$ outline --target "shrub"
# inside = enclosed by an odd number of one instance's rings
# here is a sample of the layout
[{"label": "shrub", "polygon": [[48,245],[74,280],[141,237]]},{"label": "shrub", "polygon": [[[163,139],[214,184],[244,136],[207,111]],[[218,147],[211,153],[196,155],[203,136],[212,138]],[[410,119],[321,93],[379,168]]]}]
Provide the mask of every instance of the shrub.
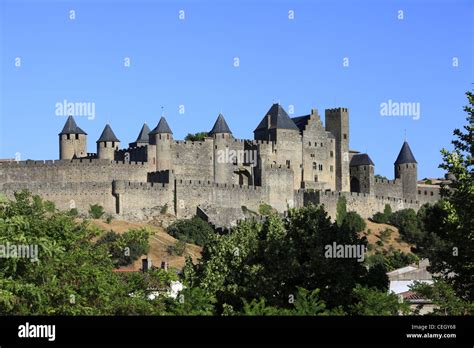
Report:
[{"label": "shrub", "polygon": [[142,255],[146,254],[149,250],[148,238],[151,233],[144,229],[133,230],[132,229],[121,235],[113,231],[108,232],[97,241],[97,246],[105,245],[111,255],[113,261],[116,266],[123,266],[128,265],[139,258]]},{"label": "shrub", "polygon": [[79,214],[78,210],[76,209],[78,208],[73,208],[69,210],[66,214],[69,216],[73,217],[77,217]]},{"label": "shrub", "polygon": [[184,241],[180,240],[178,240],[174,245],[170,245],[167,250],[170,255],[175,255],[182,256],[184,253],[186,249],[186,244]]},{"label": "shrub", "polygon": [[380,240],[376,242],[376,245],[381,247],[385,244]]},{"label": "shrub", "polygon": [[168,209],[168,205],[166,202],[166,204],[162,206],[160,210],[160,214],[166,214]]},{"label": "shrub", "polygon": [[268,216],[269,215],[273,212],[273,209],[271,205],[264,203],[259,206],[259,214],[262,215]]},{"label": "shrub", "polygon": [[388,229],[382,230],[380,234],[380,238],[382,241],[386,241],[391,235],[393,231],[392,230],[387,228]]},{"label": "shrub", "polygon": [[209,239],[210,234],[214,232],[213,228],[205,221],[197,216],[192,217],[194,218],[188,219],[180,219],[175,221],[167,228],[167,232],[176,239],[181,240],[185,242],[203,246],[206,244]]},{"label": "shrub", "polygon": [[106,218],[106,221],[109,225],[113,219],[113,216],[109,214],[108,214]]},{"label": "shrub", "polygon": [[366,224],[364,220],[360,215],[355,212],[349,212],[347,213],[346,213],[341,225],[341,228],[346,231],[351,230],[349,231],[358,232],[365,230]]},{"label": "shrub", "polygon": [[98,204],[93,204],[95,205],[90,205],[89,211],[89,215],[94,219],[100,219],[103,215],[105,213],[103,208],[102,206]]}]

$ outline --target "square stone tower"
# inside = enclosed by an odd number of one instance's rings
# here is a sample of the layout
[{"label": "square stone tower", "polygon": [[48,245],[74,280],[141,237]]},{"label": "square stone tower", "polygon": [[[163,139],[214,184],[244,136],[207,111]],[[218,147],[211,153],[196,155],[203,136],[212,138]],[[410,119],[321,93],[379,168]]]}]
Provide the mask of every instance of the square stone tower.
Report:
[{"label": "square stone tower", "polygon": [[349,159],[349,114],[347,108],[337,108],[333,109],[325,109],[325,124],[326,130],[330,132],[334,135],[336,143],[335,148],[336,174],[336,190],[341,191],[350,191]]}]

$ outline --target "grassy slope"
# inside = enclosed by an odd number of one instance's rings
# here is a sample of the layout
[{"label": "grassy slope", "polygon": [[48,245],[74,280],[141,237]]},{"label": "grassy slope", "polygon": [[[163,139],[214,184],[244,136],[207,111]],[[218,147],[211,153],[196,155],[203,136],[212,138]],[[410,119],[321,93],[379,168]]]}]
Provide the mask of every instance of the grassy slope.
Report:
[{"label": "grassy slope", "polygon": [[[94,225],[105,231],[112,230],[117,233],[124,233],[130,229],[134,229],[146,227],[155,233],[149,239],[150,249],[148,255],[152,260],[154,266],[160,267],[162,261],[167,261],[170,267],[180,269],[184,266],[185,258],[188,255],[192,257],[194,263],[196,263],[201,256],[202,248],[196,245],[191,244],[187,244],[186,251],[182,256],[170,255],[167,251],[168,246],[174,245],[177,240],[171,236],[161,227],[145,223],[131,222],[116,220],[112,220],[110,224],[101,219],[91,219],[90,222]],[[139,270],[141,267],[141,257],[131,266],[125,268],[130,269]]]}]

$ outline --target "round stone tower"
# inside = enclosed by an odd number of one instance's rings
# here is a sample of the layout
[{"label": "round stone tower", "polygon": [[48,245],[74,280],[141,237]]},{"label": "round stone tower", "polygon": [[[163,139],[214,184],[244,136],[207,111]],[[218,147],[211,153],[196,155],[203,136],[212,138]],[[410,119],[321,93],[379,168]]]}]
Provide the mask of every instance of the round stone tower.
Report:
[{"label": "round stone tower", "polygon": [[87,134],[82,129],[77,126],[73,117],[69,116],[62,130],[59,134],[59,159],[64,160],[69,160],[75,158],[81,158],[87,156]]},{"label": "round stone tower", "polygon": [[395,174],[395,178],[401,180],[402,184],[403,198],[406,199],[415,201],[417,198],[417,163],[411,150],[407,142],[405,141],[396,160],[394,164]]},{"label": "round stone tower", "polygon": [[120,144],[120,140],[116,136],[112,130],[109,124],[107,124],[104,129],[100,137],[97,141],[97,155],[99,159],[115,160],[115,151],[119,149]]},{"label": "round stone tower", "polygon": [[171,148],[173,140],[172,132],[165,118],[162,116],[157,126],[149,133],[150,143],[156,145],[156,170],[159,171],[168,170],[172,171],[172,153]]},{"label": "round stone tower", "polygon": [[229,143],[232,138],[232,134],[222,114],[219,114],[217,119],[212,129],[208,134],[213,137],[214,141],[213,155],[214,159],[214,181],[217,183],[224,183],[231,182],[232,169],[233,163],[230,163],[229,148]]}]

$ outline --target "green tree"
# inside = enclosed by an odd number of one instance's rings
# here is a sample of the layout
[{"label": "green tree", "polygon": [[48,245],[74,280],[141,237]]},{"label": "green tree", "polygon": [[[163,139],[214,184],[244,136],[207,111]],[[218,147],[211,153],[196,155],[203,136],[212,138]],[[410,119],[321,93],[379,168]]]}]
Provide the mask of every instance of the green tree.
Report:
[{"label": "green tree", "polygon": [[336,220],[338,225],[340,225],[344,219],[345,216],[347,212],[347,202],[345,196],[340,196],[337,201],[336,210]]},{"label": "green tree", "polygon": [[468,105],[463,108],[467,115],[466,119],[467,123],[462,129],[454,129],[455,138],[452,142],[455,148],[451,151],[442,148],[443,163],[439,166],[451,175],[452,179],[449,187],[443,186],[441,192],[443,199],[436,208],[438,215],[433,217],[433,221],[425,226],[430,237],[437,240],[435,248],[427,248],[426,253],[430,260],[430,271],[441,275],[444,281],[453,287],[457,295],[466,301],[473,301],[474,297],[474,208],[474,158],[473,124],[474,116],[474,96],[472,92],[467,92]]},{"label": "green tree", "polygon": [[347,212],[343,219],[341,226],[342,230],[349,230],[357,233],[362,231],[366,228],[366,224],[364,220],[360,215],[355,212],[350,211],[352,212]]},{"label": "green tree", "polygon": [[186,141],[202,141],[207,137],[209,137],[209,133],[207,132],[198,132],[198,133],[191,134],[193,133],[188,133],[185,138]]},{"label": "green tree", "polygon": [[411,286],[409,290],[416,292],[424,298],[431,300],[435,306],[432,315],[474,315],[474,303],[463,300],[457,296],[453,288],[446,282],[440,279],[435,279],[433,284],[429,284],[418,282]]},{"label": "green tree", "polygon": [[355,303],[351,307],[351,315],[378,316],[390,316],[409,313],[409,306],[404,302],[400,303],[396,294],[378,290],[373,288],[369,288],[357,285],[354,290]]},{"label": "green tree", "polygon": [[181,240],[185,242],[203,246],[208,242],[210,235],[215,233],[213,229],[210,224],[199,217],[195,216],[190,219],[180,219],[175,221],[167,228],[167,232],[172,236],[177,239]]}]

